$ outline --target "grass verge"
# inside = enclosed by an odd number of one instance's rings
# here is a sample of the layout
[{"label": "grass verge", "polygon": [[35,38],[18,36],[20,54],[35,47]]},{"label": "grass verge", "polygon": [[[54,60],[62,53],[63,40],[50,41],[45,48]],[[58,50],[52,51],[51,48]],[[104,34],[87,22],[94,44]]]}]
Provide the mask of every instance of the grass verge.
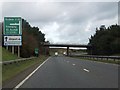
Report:
[{"label": "grass verge", "polygon": [[118,64],[120,65],[120,60],[115,61],[113,60],[102,60],[98,59],[100,60],[86,58],[78,57],[72,56],[72,58],[75,58],[83,60],[88,60],[101,62],[107,63]]},{"label": "grass verge", "polygon": [[19,59],[16,54],[12,54],[12,53],[6,50],[4,49],[6,48],[2,48],[2,60],[5,61],[12,60]]},{"label": "grass verge", "polygon": [[40,57],[30,60],[28,60],[16,63],[7,65],[3,65],[2,70],[2,74],[3,78],[2,76],[2,81],[3,83],[8,80],[17,75],[26,69],[31,67],[31,66],[36,64],[39,63],[40,64],[48,58],[48,56],[40,56]]},{"label": "grass verge", "polygon": [[0,61],[2,61],[2,46],[0,46]]}]

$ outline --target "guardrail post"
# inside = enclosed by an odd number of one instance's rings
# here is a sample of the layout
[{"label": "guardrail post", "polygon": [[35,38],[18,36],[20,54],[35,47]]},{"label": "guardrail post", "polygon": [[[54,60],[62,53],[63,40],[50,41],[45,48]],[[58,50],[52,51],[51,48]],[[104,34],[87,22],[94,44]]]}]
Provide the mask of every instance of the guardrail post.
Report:
[{"label": "guardrail post", "polygon": [[98,60],[98,57],[96,57],[96,60]]},{"label": "guardrail post", "polygon": [[108,61],[108,58],[107,59]]},{"label": "guardrail post", "polygon": [[115,57],[114,60],[115,62]]}]

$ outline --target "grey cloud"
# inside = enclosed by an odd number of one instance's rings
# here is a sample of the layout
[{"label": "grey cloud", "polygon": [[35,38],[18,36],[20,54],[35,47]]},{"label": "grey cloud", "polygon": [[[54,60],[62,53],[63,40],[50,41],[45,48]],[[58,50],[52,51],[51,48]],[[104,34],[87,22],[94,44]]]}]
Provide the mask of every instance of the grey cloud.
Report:
[{"label": "grey cloud", "polygon": [[120,0],[118,3],[118,23],[120,26]]},{"label": "grey cloud", "polygon": [[[32,25],[37,26],[41,29],[41,31],[45,33],[46,35],[46,39],[52,41],[50,42],[59,43],[88,43],[88,39],[92,33],[93,35],[95,31],[95,28],[99,26],[101,23],[106,25],[111,24],[114,22],[118,23],[117,22],[115,18],[117,15],[117,8],[118,10],[117,3],[115,2],[57,2],[37,3],[29,2],[31,3],[26,2],[18,3],[14,3],[10,2],[12,3],[4,3],[3,6],[3,16],[21,16],[32,24]],[[86,30],[87,29],[89,30]]]}]

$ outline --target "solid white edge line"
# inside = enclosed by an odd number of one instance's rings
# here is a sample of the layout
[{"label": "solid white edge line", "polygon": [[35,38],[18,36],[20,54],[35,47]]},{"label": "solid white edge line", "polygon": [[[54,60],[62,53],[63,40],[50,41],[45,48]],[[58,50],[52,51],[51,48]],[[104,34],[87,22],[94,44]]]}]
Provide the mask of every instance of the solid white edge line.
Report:
[{"label": "solid white edge line", "polygon": [[83,69],[84,71],[89,72],[89,70],[85,69]]},{"label": "solid white edge line", "polygon": [[15,90],[25,83],[25,81],[29,79],[40,67],[48,61],[51,57],[50,57],[41,64],[30,74],[21,82],[12,90]]}]

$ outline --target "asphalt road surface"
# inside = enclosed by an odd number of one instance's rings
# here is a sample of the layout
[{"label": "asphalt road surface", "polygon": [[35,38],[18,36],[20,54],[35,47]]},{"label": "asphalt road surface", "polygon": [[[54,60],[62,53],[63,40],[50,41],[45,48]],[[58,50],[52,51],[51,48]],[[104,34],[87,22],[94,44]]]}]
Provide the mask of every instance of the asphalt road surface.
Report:
[{"label": "asphalt road surface", "polygon": [[110,64],[108,64],[97,62],[85,60],[76,59],[62,56],[56,56],[49,58],[48,61],[47,61],[28,79],[18,88],[118,88],[118,65]]}]

